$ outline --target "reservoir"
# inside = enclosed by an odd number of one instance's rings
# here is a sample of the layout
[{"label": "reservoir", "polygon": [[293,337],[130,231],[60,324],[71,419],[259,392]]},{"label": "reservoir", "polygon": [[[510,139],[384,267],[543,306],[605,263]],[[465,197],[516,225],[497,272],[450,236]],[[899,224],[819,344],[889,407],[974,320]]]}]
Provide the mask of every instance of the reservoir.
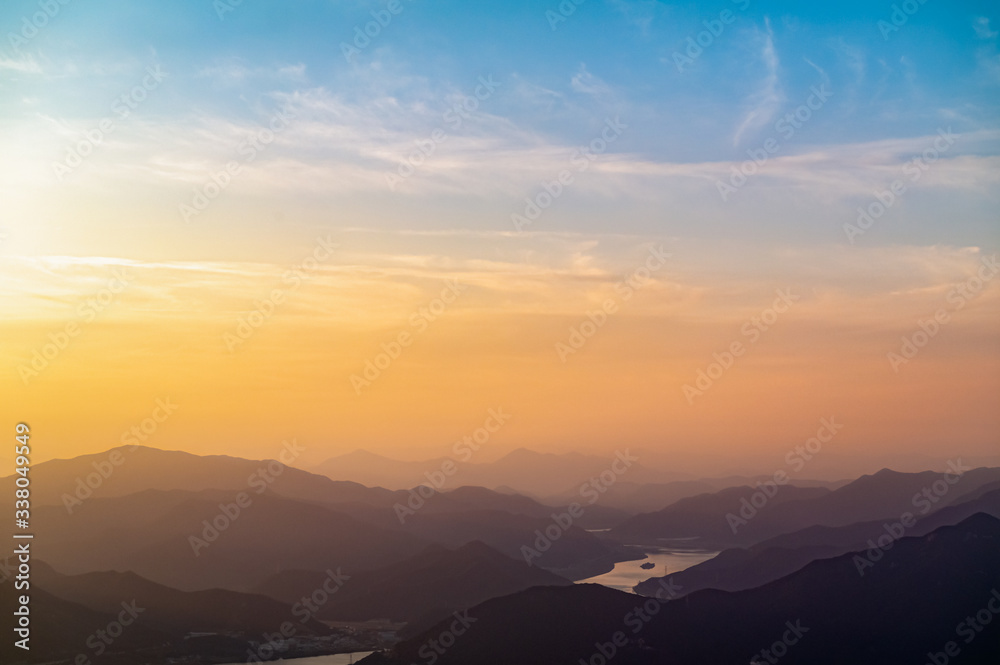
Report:
[{"label": "reservoir", "polygon": [[[652,577],[660,577],[686,569],[715,557],[719,552],[694,549],[686,549],[677,547],[646,549],[647,559],[620,562],[616,564],[613,570],[601,575],[576,582],[579,583],[593,583],[632,593],[632,587],[641,582]],[[644,569],[640,566],[653,562],[654,568]]]},{"label": "reservoir", "polygon": [[[269,663],[286,663],[289,665],[349,665],[352,663],[356,663],[373,652],[359,652],[351,654],[339,654],[315,657],[311,657],[296,659],[288,659],[273,661],[269,661]],[[246,665],[246,663],[235,663],[231,665]]]}]

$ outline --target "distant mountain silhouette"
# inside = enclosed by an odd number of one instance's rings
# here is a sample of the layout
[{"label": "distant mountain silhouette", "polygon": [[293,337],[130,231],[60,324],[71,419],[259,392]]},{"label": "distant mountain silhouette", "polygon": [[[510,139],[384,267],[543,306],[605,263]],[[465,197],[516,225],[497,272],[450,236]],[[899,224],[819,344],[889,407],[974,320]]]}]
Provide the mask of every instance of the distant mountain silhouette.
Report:
[{"label": "distant mountain silhouette", "polygon": [[[32,467],[33,487],[32,497],[34,505],[64,505],[69,501],[70,509],[76,508],[72,501],[88,494],[91,498],[119,497],[150,489],[198,491],[209,489],[240,491],[265,486],[267,491],[297,499],[328,502],[360,502],[375,505],[391,505],[394,501],[392,493],[384,489],[366,487],[356,482],[336,481],[270,460],[259,461],[220,455],[201,456],[179,451],[166,451],[144,446],[122,446],[100,453],[46,461]],[[0,479],[0,491],[13,496],[14,475]],[[285,458],[292,459],[290,451]]]},{"label": "distant mountain silhouette", "polygon": [[[468,512],[474,510],[492,510],[532,517],[550,517],[553,512],[564,511],[567,505],[572,502],[583,503],[579,496],[571,497],[564,503],[546,504],[521,494],[500,492],[483,487],[464,486],[449,490],[436,491],[428,498],[423,500],[420,512],[427,513],[449,513]],[[624,521],[629,517],[628,513],[596,503],[588,506],[578,525],[587,528],[606,528]],[[394,495],[398,503],[405,506],[411,497],[410,492],[398,491]],[[352,507],[335,504],[338,509],[349,511]],[[426,487],[419,490],[424,491],[432,488]],[[392,516],[398,521],[395,512]]]},{"label": "distant mountain silhouette", "polygon": [[[56,570],[70,575],[99,570],[130,570],[150,580],[184,591],[219,588],[246,592],[276,572],[286,569],[310,569],[318,571],[339,567],[352,571],[398,562],[423,550],[430,542],[399,530],[382,529],[326,507],[267,494],[254,495],[252,502],[211,543],[204,522],[228,523],[219,504],[230,506],[234,501],[235,492],[210,490],[195,492],[149,490],[124,497],[89,500],[70,516],[61,506],[36,507],[32,515],[38,539],[46,543],[45,558]],[[192,545],[191,537],[203,540],[208,546]]]},{"label": "distant mountain silhouette", "polygon": [[915,535],[922,535],[941,526],[948,526],[956,524],[974,514],[980,512],[1000,518],[1000,486],[994,482],[987,486],[988,490],[983,492],[976,491],[961,497],[961,501],[944,506],[920,518],[913,530]]},{"label": "distant mountain silhouette", "polygon": [[[237,492],[210,490],[198,492],[149,490],[124,497],[89,499],[70,514],[61,506],[40,506],[33,510],[33,527],[46,544],[46,561],[65,575],[104,570],[132,571],[152,581],[184,591],[220,588],[248,592],[276,573],[285,570],[309,570],[320,572],[341,567],[348,575],[396,563],[421,552],[432,542],[455,548],[479,539],[510,557],[522,559],[521,547],[535,543],[537,532],[553,524],[549,516],[555,509],[535,505],[530,499],[489,493],[502,502],[517,503],[538,517],[495,510],[419,510],[402,525],[391,507],[313,503],[293,500],[279,495],[250,493],[253,502],[234,519],[225,515],[222,506],[232,512]],[[538,567],[565,571],[580,578],[609,571],[615,562],[636,556],[573,525],[537,562]],[[456,504],[444,494],[434,498],[445,503]],[[226,527],[215,536],[214,522]]]},{"label": "distant mountain silhouette", "polygon": [[727,514],[739,516],[743,500],[749,501],[760,490],[745,486],[731,487],[717,492],[698,495],[682,499],[662,510],[634,516],[611,530],[612,536],[625,542],[655,542],[661,539],[673,539],[690,538],[696,539],[695,544],[711,549],[746,540],[748,530],[758,534],[762,529],[763,516],[775,510],[783,503],[814,499],[831,493],[825,488],[801,488],[791,485],[786,485],[779,488],[747,526],[739,526],[735,535]]},{"label": "distant mountain silhouette", "polygon": [[[756,482],[767,481],[769,477],[728,476],[720,478],[706,478],[695,480],[679,480],[667,482],[645,483],[633,482],[626,478],[619,480],[601,495],[600,505],[634,514],[658,511],[682,499],[703,494],[709,494],[732,487],[743,486],[754,486]],[[793,484],[798,487],[824,487],[834,490],[850,481],[831,482],[796,479]],[[572,500],[573,492],[544,497],[545,503],[563,503]]]},{"label": "distant mountain silhouette", "polygon": [[[444,513],[467,512],[475,510],[490,510],[541,518],[548,518],[555,512],[565,511],[568,505],[574,502],[587,505],[584,513],[577,522],[578,527],[589,529],[603,529],[619,524],[628,519],[629,514],[623,511],[605,506],[602,501],[590,505],[579,496],[568,496],[564,502],[545,504],[524,495],[505,493],[476,486],[462,486],[453,490],[437,492],[426,501],[420,512],[429,513]],[[410,497],[408,493],[397,492],[397,497],[404,503]]]},{"label": "distant mountain silhouette", "polygon": [[[943,527],[923,537],[902,539],[875,565],[860,575],[852,553],[811,563],[798,572],[755,589],[733,593],[705,590],[664,604],[594,585],[567,587],[539,587],[484,603],[469,610],[470,626],[445,649],[440,638],[455,624],[447,620],[381,654],[363,660],[364,665],[406,665],[434,652],[437,665],[578,665],[581,659],[586,663],[603,648],[609,654],[616,632],[622,635],[613,657],[605,660],[616,665],[742,665],[769,662],[761,650],[773,649],[779,663],[818,665],[904,665],[927,662],[927,654],[942,652],[951,640],[962,656],[954,662],[972,665],[994,665],[1000,650],[1000,620],[960,633],[961,622],[985,609],[992,598],[1000,598],[1000,519],[978,513],[956,526]],[[774,643],[787,640],[779,649]]]},{"label": "distant mountain silhouette", "polygon": [[[41,463],[31,471],[37,492],[33,520],[40,533],[50,537],[49,562],[60,572],[77,574],[97,570],[131,570],[151,580],[186,591],[220,587],[244,592],[281,570],[302,569],[320,571],[339,566],[355,572],[400,561],[423,550],[432,541],[455,547],[481,539],[512,557],[521,557],[520,548],[536,541],[535,530],[551,525],[551,515],[566,509],[542,504],[530,498],[476,487],[461,487],[414,500],[417,491],[368,488],[353,482],[341,482],[275,463],[222,456],[201,456],[142,447],[123,447],[100,454]],[[619,511],[594,504],[538,564],[584,577],[610,570],[614,562],[635,556],[582,530],[610,526],[627,517]],[[219,505],[231,506],[241,492],[254,502],[218,540],[194,553],[189,538],[213,533],[203,520],[228,522]],[[401,525],[399,507],[416,506],[416,517]],[[0,480],[0,485],[13,483],[13,476]]]},{"label": "distant mountain silhouette", "polygon": [[[318,614],[319,618],[355,621],[383,618],[401,621],[413,621],[433,610],[441,616],[472,606],[494,597],[505,595],[540,585],[566,586],[573,583],[541,568],[526,566],[523,560],[516,560],[499,553],[482,542],[474,541],[452,551],[436,544],[416,556],[386,567],[353,575],[330,599]],[[259,592],[290,603],[314,590],[322,580],[322,574],[290,571],[273,576],[258,588]]]},{"label": "distant mountain silhouette", "polygon": [[[448,458],[444,457],[418,461],[407,461],[397,460],[364,450],[356,450],[349,453],[332,457],[310,469],[314,473],[323,475],[337,481],[353,481],[369,486],[376,486],[391,489],[406,489],[430,482],[426,474],[440,469]],[[455,483],[468,484],[464,478],[456,474]]]},{"label": "distant mountain silhouette", "polygon": [[[448,480],[447,489],[467,484],[489,488],[507,487],[519,493],[537,497],[575,493],[581,484],[605,471],[614,460],[614,455],[600,456],[575,453],[556,454],[542,453],[520,448],[493,462],[486,463],[473,461],[463,462],[456,460],[457,470]],[[335,480],[351,480],[377,486],[403,489],[430,482],[427,474],[440,470],[448,458],[444,457],[418,462],[393,460],[370,452],[360,450],[329,459],[313,468],[314,472],[323,474]],[[660,482],[686,477],[686,474],[658,472],[647,468],[639,461],[633,463],[623,477],[633,482]]]},{"label": "distant mountain silhouette", "polygon": [[[954,506],[946,506],[921,518],[911,527],[900,530],[895,526],[891,532],[886,529],[886,524],[897,524],[897,520],[883,520],[860,523],[842,527],[815,526],[767,540],[745,549],[727,549],[714,558],[669,576],[673,582],[682,586],[684,595],[705,588],[732,591],[754,588],[794,572],[816,559],[832,557],[870,547],[869,540],[876,544],[887,533],[894,536],[923,536],[941,527],[957,524],[978,512],[1000,518],[1000,490],[994,490]],[[660,578],[652,578],[636,586],[636,592],[652,595],[660,588]]]},{"label": "distant mountain silhouette", "polygon": [[[815,525],[840,526],[882,519],[897,519],[905,512],[917,513],[926,505],[928,510],[945,505],[949,501],[1000,479],[1000,468],[981,468],[966,471],[953,486],[945,483],[948,489],[942,496],[928,499],[920,494],[944,483],[942,472],[901,473],[885,469],[873,475],[867,475],[831,491],[820,488],[799,488],[792,485],[783,486],[758,509],[740,513],[743,500],[750,502],[761,489],[746,487],[729,488],[716,493],[686,498],[660,511],[636,515],[611,530],[611,535],[621,540],[640,542],[655,542],[659,539],[696,537],[703,546],[712,548],[749,545]],[[746,520],[745,524],[737,522],[735,534],[728,514]]]},{"label": "distant mountain silhouette", "polygon": [[[72,512],[91,499],[117,497],[152,489],[165,491],[180,490],[196,492],[204,490],[263,491],[293,499],[325,504],[364,520],[389,526],[398,521],[396,515],[383,510],[409,501],[412,489],[421,484],[430,486],[422,475],[411,485],[392,491],[378,487],[368,487],[353,481],[333,481],[326,477],[266,460],[259,461],[220,455],[202,456],[141,446],[123,446],[101,453],[40,463],[31,470],[37,489],[32,493],[35,506],[60,505]],[[436,489],[421,509],[430,512],[458,512],[472,509],[497,510],[538,517],[549,514],[553,507],[510,491],[498,492],[464,483],[456,488]],[[596,504],[580,522],[585,528],[604,528],[620,522],[628,516],[623,511]],[[357,451],[348,457],[376,461],[384,459],[371,453]],[[13,492],[15,476],[0,478],[0,487]],[[580,501],[576,495],[566,502]]]},{"label": "distant mountain silhouette", "polygon": [[1000,489],[1000,479],[993,481],[980,484],[975,482],[966,484],[965,482],[954,488],[955,491],[951,492],[945,497],[947,504],[956,504],[966,502],[980,497],[986,494]]},{"label": "distant mountain silhouette", "polygon": [[[1000,468],[979,468],[964,472],[952,486],[944,482],[942,472],[900,473],[886,468],[873,475],[865,475],[825,496],[808,502],[788,503],[776,508],[772,515],[764,514],[765,519],[773,519],[777,522],[798,523],[804,526],[815,524],[837,526],[886,517],[897,517],[904,512],[918,512],[925,503],[930,510],[942,503],[946,503],[949,496],[958,497],[960,493],[973,491],[982,485],[1000,480]],[[939,500],[924,498],[915,501],[915,496],[923,491],[932,489],[936,483],[948,486],[948,491]]]},{"label": "distant mountain silhouette", "polygon": [[[145,598],[146,615],[120,644],[124,654],[105,654],[100,662],[117,665],[137,654],[150,661],[186,656],[229,663],[255,632],[271,632],[335,570],[346,581],[319,609],[318,620],[356,621],[383,618],[409,622],[398,649],[368,662],[425,662],[422,645],[454,621],[450,614],[471,606],[475,620],[467,637],[439,657],[438,663],[579,665],[626,624],[625,615],[646,598],[568,582],[608,572],[616,562],[641,558],[629,545],[683,539],[687,547],[728,548],[713,560],[636,588],[654,595],[666,584],[680,584],[681,599],[667,604],[608,660],[611,665],[649,663],[747,663],[783,632],[784,621],[802,621],[811,631],[782,662],[894,663],[925,658],[927,651],[941,650],[964,615],[982,608],[997,577],[1000,468],[972,469],[948,482],[940,472],[900,473],[886,469],[847,483],[803,482],[809,486],[781,485],[747,515],[740,512],[763,491],[740,477],[660,482],[657,474],[634,464],[594,505],[582,500],[578,484],[608,468],[611,460],[588,455],[547,455],[520,449],[493,463],[463,467],[447,490],[371,488],[268,462],[139,448],[42,463],[33,470],[32,525],[43,561],[35,561],[33,603],[48,616],[37,623],[38,635],[51,635],[51,645],[30,655],[38,662],[72,659],[94,630],[111,621],[122,601]],[[858,572],[857,559],[906,511],[919,518],[877,563]],[[997,646],[996,633],[985,631],[962,651],[962,662],[974,663]],[[553,518],[574,501],[584,504],[584,515],[553,531]],[[675,496],[681,497],[656,511],[629,516],[621,506],[657,506]],[[326,629],[311,619],[299,627],[303,635]],[[24,655],[0,646],[4,665]],[[514,634],[523,648],[514,654],[503,640]],[[358,452],[354,462],[379,462],[378,457]],[[744,518],[734,533],[729,513]],[[529,567],[524,550],[536,551]],[[250,502],[236,510],[238,495]],[[0,491],[14,483],[0,478]],[[923,647],[932,633],[941,639]],[[5,604],[14,592],[4,587]]]},{"label": "distant mountain silhouette", "polygon": [[[406,521],[405,531],[426,540],[442,544],[450,548],[456,548],[473,541],[480,541],[507,556],[518,560],[525,566],[524,547],[534,548],[541,532],[554,525],[551,517],[534,518],[497,511],[469,511],[451,514],[418,513]],[[640,558],[637,554],[622,547],[615,541],[600,538],[574,524],[564,531],[559,529],[559,536],[540,557],[532,559],[532,565],[546,569],[568,579],[583,579],[610,571],[615,562]]]}]

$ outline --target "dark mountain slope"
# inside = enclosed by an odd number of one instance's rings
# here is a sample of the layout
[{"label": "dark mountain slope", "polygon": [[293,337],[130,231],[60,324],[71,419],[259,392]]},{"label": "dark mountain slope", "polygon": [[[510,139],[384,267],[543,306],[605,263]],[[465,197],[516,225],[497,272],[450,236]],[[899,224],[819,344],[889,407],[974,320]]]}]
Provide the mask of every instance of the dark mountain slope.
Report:
[{"label": "dark mountain slope", "polygon": [[[479,542],[471,542],[453,551],[437,545],[418,555],[397,564],[353,575],[325,604],[318,616],[325,619],[350,620],[364,620],[382,618],[405,621],[411,621],[433,609],[443,615],[478,604],[486,600],[541,585],[568,586],[570,582],[543,569],[528,566],[521,560],[514,560]],[[319,575],[291,572],[274,576],[258,589],[262,592],[292,603],[322,582]]]},{"label": "dark mountain slope", "polygon": [[[608,654],[617,633],[621,636],[612,662],[618,665],[745,665],[753,661],[769,662],[761,650],[771,649],[781,663],[819,665],[900,665],[926,662],[927,654],[941,652],[950,641],[961,651],[961,664],[973,665],[995,664],[1000,650],[1000,621],[993,621],[979,632],[969,629],[970,642],[959,623],[985,609],[992,598],[1000,609],[1000,520],[978,513],[954,527],[944,527],[920,538],[903,538],[873,566],[859,569],[856,553],[814,562],[794,574],[755,589],[734,593],[706,590],[664,604],[599,587],[538,588],[486,602],[468,612],[475,622],[435,659],[439,665],[578,665],[580,658],[586,663],[603,648]],[[402,665],[424,659],[447,631],[462,627],[449,620],[398,646],[389,654],[372,655],[364,665]],[[773,647],[785,638],[788,646]]]}]

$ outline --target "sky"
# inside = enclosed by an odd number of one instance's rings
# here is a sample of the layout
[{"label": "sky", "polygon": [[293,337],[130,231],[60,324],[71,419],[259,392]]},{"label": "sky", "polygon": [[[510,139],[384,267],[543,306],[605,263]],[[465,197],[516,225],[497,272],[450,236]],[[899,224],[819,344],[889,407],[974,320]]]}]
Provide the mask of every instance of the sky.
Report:
[{"label": "sky", "polygon": [[441,456],[500,407],[512,416],[481,453],[482,462],[519,447],[609,455],[629,445],[661,466],[710,474],[728,460],[756,459],[763,469],[815,434],[823,417],[844,424],[826,450],[832,455],[947,458],[998,454],[1000,371],[1000,225],[1000,13],[992,2],[822,3],[723,1],[676,4],[644,0],[433,2],[418,0],[182,0],[166,3],[11,0],[0,5],[0,382],[7,420],[31,423],[39,441],[35,461],[101,451],[124,442],[134,426],[152,446],[266,459],[295,437],[310,464],[360,448],[405,460]]}]

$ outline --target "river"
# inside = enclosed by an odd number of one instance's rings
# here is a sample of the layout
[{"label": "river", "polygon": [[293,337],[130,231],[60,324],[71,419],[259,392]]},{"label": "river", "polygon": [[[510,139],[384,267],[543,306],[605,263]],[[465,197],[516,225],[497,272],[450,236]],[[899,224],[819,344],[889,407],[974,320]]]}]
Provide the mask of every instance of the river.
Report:
[{"label": "river", "polygon": [[[352,663],[356,663],[373,652],[359,652],[352,654],[339,654],[315,657],[269,661],[267,662],[282,663],[287,663],[290,665],[348,665]],[[246,665],[246,663],[234,663],[233,665]]]},{"label": "river", "polygon": [[[642,560],[626,561],[617,563],[613,570],[601,575],[578,581],[578,583],[594,583],[631,593],[633,586],[651,577],[660,577],[686,569],[715,557],[719,552],[694,549],[671,548],[646,549],[647,558]],[[641,564],[652,563],[656,566],[650,569],[641,569]]]}]

